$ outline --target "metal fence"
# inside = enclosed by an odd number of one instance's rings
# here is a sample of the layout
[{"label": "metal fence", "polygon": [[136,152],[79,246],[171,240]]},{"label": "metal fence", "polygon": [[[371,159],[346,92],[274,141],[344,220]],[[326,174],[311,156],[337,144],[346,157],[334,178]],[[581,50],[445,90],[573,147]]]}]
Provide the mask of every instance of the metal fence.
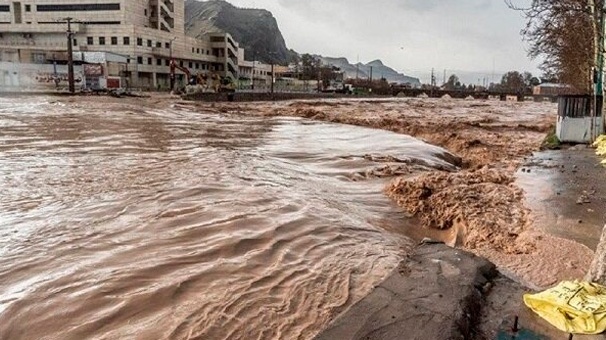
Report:
[{"label": "metal fence", "polygon": [[592,117],[592,108],[595,98],[596,102],[596,116],[602,116],[603,96],[581,95],[565,95],[558,97],[558,115],[562,117],[577,118]]}]

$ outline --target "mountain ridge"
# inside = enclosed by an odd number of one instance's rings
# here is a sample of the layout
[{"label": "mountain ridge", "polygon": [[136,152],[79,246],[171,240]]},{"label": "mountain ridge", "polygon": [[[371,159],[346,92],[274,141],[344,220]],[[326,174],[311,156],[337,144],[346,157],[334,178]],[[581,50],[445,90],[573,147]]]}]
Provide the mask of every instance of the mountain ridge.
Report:
[{"label": "mountain ridge", "polygon": [[351,64],[347,58],[339,57],[331,57],[317,56],[321,60],[323,64],[339,67],[345,74],[345,78],[350,78],[369,79],[371,76],[371,71],[373,79],[378,79],[385,78],[389,83],[408,84],[413,87],[420,87],[421,83],[419,79],[414,77],[408,76],[398,72],[392,68],[386,65],[379,59],[374,60],[366,64],[359,62],[355,64]]}]

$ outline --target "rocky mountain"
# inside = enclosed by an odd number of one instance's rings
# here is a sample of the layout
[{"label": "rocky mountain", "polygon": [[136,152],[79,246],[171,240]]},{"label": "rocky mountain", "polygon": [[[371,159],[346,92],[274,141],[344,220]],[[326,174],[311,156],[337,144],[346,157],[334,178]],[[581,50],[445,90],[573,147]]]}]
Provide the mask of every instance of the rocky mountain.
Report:
[{"label": "rocky mountain", "polygon": [[[241,47],[245,48],[245,59],[286,65],[299,57],[297,53],[287,48],[285,41],[276,21],[271,12],[261,9],[248,9],[238,8],[223,0],[211,0],[207,1],[191,0],[185,0],[185,10],[186,34],[193,36],[199,36],[212,32],[226,32],[231,34]],[[409,83],[413,86],[420,86],[419,79],[404,75],[385,65],[379,60],[374,61],[367,64],[352,64],[345,58],[338,58],[320,57],[324,64],[333,65],[340,68],[346,73],[346,77],[355,78],[357,73],[359,78],[369,78],[371,66],[374,79],[386,78],[391,83],[399,83],[404,84]]]},{"label": "rocky mountain", "polygon": [[270,11],[259,9],[246,9],[238,8],[223,0],[200,1],[194,0],[185,0],[185,9],[186,35],[199,36],[211,32],[226,32],[231,34],[241,47],[245,48],[245,60],[257,60],[267,63],[273,63],[286,65],[291,59],[292,53],[287,47],[276,20]]},{"label": "rocky mountain", "polygon": [[355,78],[366,79],[370,78],[371,70],[372,68],[372,73],[373,79],[385,78],[389,83],[408,84],[414,87],[420,87],[421,83],[419,79],[402,74],[391,68],[383,64],[382,60],[377,60],[364,64],[362,63],[352,64],[345,58],[320,57],[323,64],[339,67],[345,74],[345,78]]}]

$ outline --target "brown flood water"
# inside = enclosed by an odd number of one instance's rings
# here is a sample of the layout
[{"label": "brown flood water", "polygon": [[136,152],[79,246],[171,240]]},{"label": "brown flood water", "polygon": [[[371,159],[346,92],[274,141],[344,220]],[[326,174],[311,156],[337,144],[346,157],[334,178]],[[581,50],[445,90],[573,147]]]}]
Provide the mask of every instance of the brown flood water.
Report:
[{"label": "brown flood water", "polygon": [[37,97],[0,100],[0,324],[0,339],[311,339],[338,313],[364,295],[394,268],[411,245],[412,223],[382,192],[387,180],[371,176],[380,167],[412,163],[415,171],[434,166],[450,167],[436,155],[445,151],[407,136],[358,127],[288,119],[202,114],[179,108],[146,110],[118,104],[93,103],[66,105]]}]

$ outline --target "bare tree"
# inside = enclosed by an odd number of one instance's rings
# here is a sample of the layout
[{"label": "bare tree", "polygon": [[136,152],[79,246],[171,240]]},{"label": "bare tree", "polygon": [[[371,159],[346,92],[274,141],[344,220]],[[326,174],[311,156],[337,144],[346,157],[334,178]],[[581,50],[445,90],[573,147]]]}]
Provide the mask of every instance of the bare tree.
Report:
[{"label": "bare tree", "polygon": [[509,7],[523,12],[528,21],[521,33],[530,44],[529,55],[534,58],[542,57],[543,61],[540,67],[545,74],[554,76],[561,82],[571,85],[580,92],[591,93],[593,81],[592,71],[596,64],[597,56],[600,52],[597,47],[601,32],[599,26],[604,0],[533,0],[526,8],[516,4],[517,0],[505,0]]}]

